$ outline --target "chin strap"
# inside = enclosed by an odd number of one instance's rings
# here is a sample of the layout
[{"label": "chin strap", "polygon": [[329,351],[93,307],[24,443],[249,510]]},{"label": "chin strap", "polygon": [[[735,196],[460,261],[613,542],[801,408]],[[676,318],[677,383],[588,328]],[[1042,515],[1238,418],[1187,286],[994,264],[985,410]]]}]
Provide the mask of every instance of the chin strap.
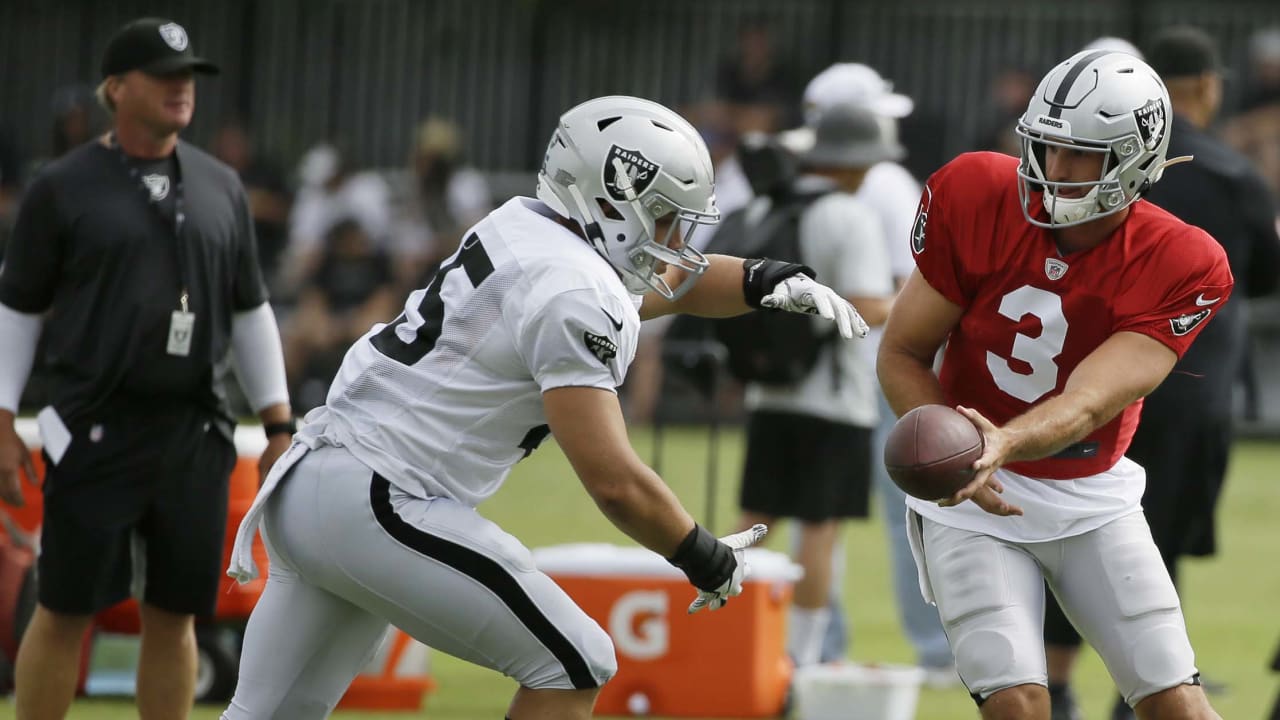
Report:
[{"label": "chin strap", "polygon": [[597,249],[603,253],[605,247],[603,233],[598,223],[590,219],[594,217],[590,212],[587,203],[575,183],[569,183],[567,188],[577,207],[580,215],[583,219],[583,229],[589,241],[596,245]]}]

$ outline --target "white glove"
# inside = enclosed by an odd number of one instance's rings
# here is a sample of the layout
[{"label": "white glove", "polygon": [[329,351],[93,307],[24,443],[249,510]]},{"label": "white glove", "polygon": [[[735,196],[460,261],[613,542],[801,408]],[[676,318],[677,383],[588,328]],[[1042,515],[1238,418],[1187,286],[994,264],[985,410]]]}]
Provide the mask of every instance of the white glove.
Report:
[{"label": "white glove", "polygon": [[831,288],[821,284],[803,274],[795,274],[778,283],[769,294],[761,298],[761,306],[791,312],[814,314],[835,322],[843,338],[866,337],[869,331],[869,327],[854,307]]},{"label": "white glove", "polygon": [[769,532],[765,524],[757,524],[744,531],[720,538],[719,541],[729,546],[733,551],[736,567],[730,578],[714,591],[699,590],[697,596],[688,608],[688,613],[693,614],[706,607],[714,611],[724,606],[729,598],[741,594],[743,581],[750,574],[750,567],[744,563],[744,550],[758,543]]}]

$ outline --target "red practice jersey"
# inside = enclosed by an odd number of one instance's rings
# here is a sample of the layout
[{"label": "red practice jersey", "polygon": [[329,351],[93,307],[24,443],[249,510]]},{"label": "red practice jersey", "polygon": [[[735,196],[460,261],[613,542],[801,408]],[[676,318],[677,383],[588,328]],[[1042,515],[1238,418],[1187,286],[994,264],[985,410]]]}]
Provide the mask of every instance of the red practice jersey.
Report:
[{"label": "red practice jersey", "polygon": [[[949,404],[973,407],[999,426],[1061,392],[1076,366],[1114,333],[1125,331],[1151,336],[1181,355],[1230,294],[1233,280],[1224,250],[1208,234],[1143,200],[1134,203],[1125,222],[1099,246],[1065,255],[1059,253],[1051,231],[1029,224],[1023,216],[1017,189],[1016,158],[994,153],[963,154],[936,172],[926,183],[912,236],[913,251],[919,271],[933,288],[965,311],[948,341],[939,378]],[[1007,465],[1009,470],[1030,477],[1054,479],[1083,478],[1109,469],[1124,455],[1137,425],[1142,403],[1137,401],[1079,443],[1050,458]]]}]

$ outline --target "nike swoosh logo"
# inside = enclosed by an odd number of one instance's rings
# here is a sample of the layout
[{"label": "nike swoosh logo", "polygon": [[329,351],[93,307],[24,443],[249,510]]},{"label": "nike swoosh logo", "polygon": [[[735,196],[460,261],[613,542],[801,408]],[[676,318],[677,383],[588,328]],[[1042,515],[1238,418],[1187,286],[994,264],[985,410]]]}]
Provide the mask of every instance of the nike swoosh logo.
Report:
[{"label": "nike swoosh logo", "polygon": [[602,312],[606,315],[617,331],[621,331],[623,324],[622,320],[617,320],[611,315],[606,311],[602,308]]},{"label": "nike swoosh logo", "polygon": [[1210,299],[1205,299],[1202,292],[1195,300],[1195,304],[1198,306],[1206,306],[1214,304],[1220,301],[1221,297]]}]

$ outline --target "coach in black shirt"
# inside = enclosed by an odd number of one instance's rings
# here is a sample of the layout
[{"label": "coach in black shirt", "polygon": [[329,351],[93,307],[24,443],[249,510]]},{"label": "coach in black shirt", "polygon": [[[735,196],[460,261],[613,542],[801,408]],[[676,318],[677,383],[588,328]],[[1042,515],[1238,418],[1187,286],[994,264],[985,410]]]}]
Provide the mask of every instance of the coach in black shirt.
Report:
[{"label": "coach in black shirt", "polygon": [[232,364],[270,436],[260,467],[265,468],[288,446],[292,432],[279,337],[260,274],[246,195],[234,171],[177,137],[190,122],[194,105],[194,72],[215,73],[217,67],[193,54],[185,29],[171,21],[142,18],[123,27],[107,44],[98,96],[113,117],[113,131],[51,163],[36,177],[22,203],[0,279],[0,497],[20,505],[19,468],[34,480],[28,450],[14,432],[13,416],[43,327],[53,403],[37,416],[47,467],[39,570],[39,605],[20,647],[16,672],[17,717],[63,717],[74,695],[81,639],[94,613],[124,599],[141,582],[142,643],[137,682],[141,717],[187,717],[192,700],[196,663],[193,617],[213,614],[221,570],[229,477],[236,455],[221,381]]}]

